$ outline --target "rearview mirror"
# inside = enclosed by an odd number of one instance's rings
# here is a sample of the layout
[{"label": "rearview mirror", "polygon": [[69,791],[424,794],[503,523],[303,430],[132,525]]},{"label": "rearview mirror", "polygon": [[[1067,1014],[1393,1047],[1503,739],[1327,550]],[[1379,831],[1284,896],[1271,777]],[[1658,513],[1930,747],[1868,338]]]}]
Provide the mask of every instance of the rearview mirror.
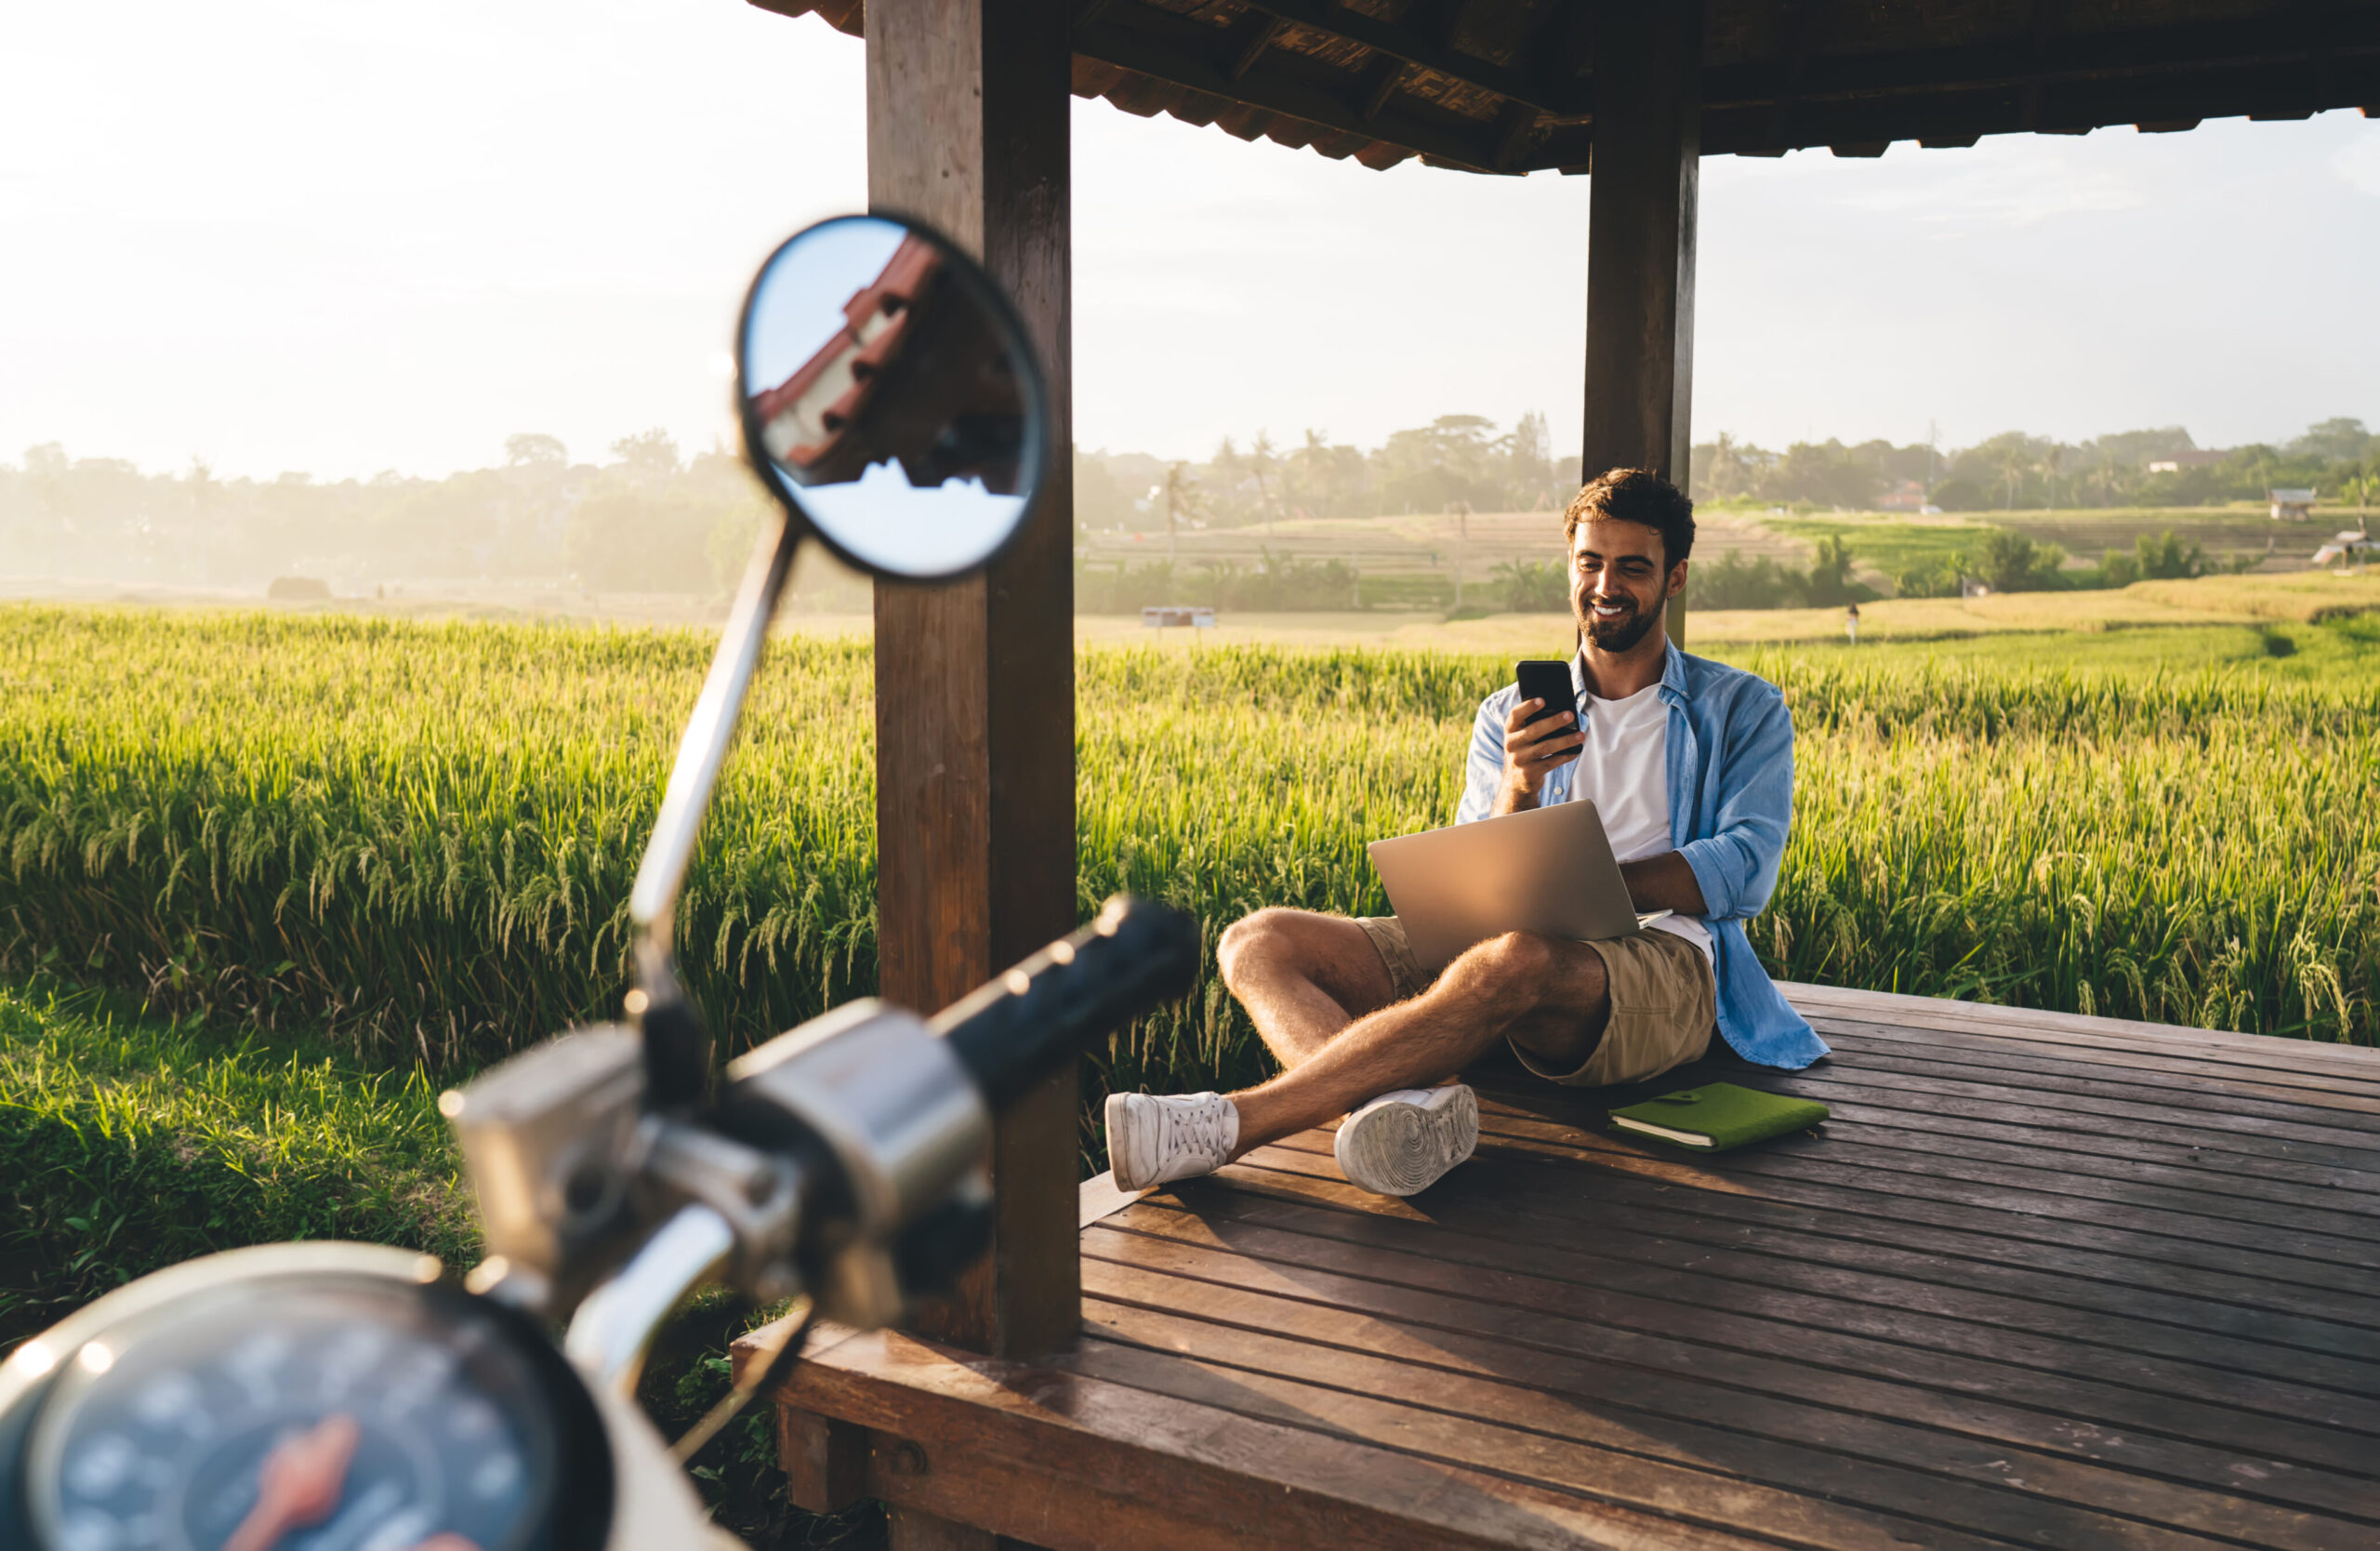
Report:
[{"label": "rearview mirror", "polygon": [[1029,513],[1047,464],[1051,419],[1040,368],[1012,304],[981,268],[934,232],[906,219],[874,215],[836,218],[801,231],[774,251],[748,291],[735,337],[736,404],[747,458],[787,515],[763,527],[679,749],[628,901],[639,983],[628,1004],[641,1031],[647,1105],[662,1111],[698,1106],[709,1084],[709,1041],[670,960],[678,895],[798,545],[813,533],[841,559],[879,577],[933,582],[981,569],[1017,534]]},{"label": "rearview mirror", "polygon": [[929,229],[898,219],[871,215],[829,219],[787,239],[763,265],[747,297],[737,333],[737,399],[747,457],[792,516],[845,561],[876,575],[911,580],[943,579],[978,568],[999,551],[1024,523],[1044,470],[1049,419],[1041,376],[1014,309],[976,263]]}]

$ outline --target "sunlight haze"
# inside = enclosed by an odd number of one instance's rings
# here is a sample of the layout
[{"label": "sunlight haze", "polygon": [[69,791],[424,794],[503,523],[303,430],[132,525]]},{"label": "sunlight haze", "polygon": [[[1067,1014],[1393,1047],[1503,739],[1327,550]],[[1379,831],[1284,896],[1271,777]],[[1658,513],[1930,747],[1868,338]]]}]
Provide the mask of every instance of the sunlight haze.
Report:
[{"label": "sunlight haze", "polygon": [[[220,474],[432,475],[500,462],[508,434],[542,431],[588,460],[618,438],[660,426],[691,451],[732,435],[721,363],[745,283],[775,241],[801,223],[865,204],[862,46],[813,18],[790,20],[731,0],[428,3],[399,11],[249,3],[198,7],[140,3],[20,10],[0,68],[1,460],[42,442],[165,471],[203,457]],[[2074,440],[2136,426],[2185,424],[2203,446],[2284,440],[2325,416],[2380,417],[2380,290],[2368,278],[2380,225],[2380,122],[2334,113],[2302,123],[2217,122],[2190,134],[1998,138],[1966,152],[1897,146],[1882,160],[1712,158],[1704,165],[1694,418],[1698,441],[1723,431],[1772,445],[1831,436],[1963,444],[2011,428]],[[1076,435],[1083,447],[1203,457],[1224,434],[1295,440],[1309,427],[1365,445],[1443,414],[1547,415],[1557,452],[1577,447],[1587,182],[1551,174],[1500,179],[1405,165],[1386,174],[1080,99],[1075,103]]]}]

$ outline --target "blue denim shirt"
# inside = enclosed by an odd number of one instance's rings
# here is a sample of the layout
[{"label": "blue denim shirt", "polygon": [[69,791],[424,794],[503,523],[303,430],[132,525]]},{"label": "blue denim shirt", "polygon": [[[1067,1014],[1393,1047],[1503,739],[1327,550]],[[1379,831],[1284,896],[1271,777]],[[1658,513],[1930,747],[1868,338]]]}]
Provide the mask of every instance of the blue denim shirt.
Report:
[{"label": "blue denim shirt", "polygon": [[[1704,920],[1712,935],[1719,1031],[1737,1054],[1761,1065],[1799,1069],[1829,1053],[1829,1048],[1778,991],[1752,952],[1742,923],[1766,907],[1777,882],[1792,816],[1793,735],[1790,714],[1777,687],[1752,674],[1669,646],[1658,696],[1669,707],[1667,769],[1672,841],[1692,868],[1709,910]],[[1467,763],[1467,789],[1455,820],[1462,824],[1489,816],[1502,776],[1504,730],[1518,687],[1510,684],[1488,697],[1479,709]],[[1540,801],[1550,805],[1571,798],[1576,761],[1550,772]],[[1577,712],[1587,715],[1584,680],[1578,657],[1570,662]]]}]

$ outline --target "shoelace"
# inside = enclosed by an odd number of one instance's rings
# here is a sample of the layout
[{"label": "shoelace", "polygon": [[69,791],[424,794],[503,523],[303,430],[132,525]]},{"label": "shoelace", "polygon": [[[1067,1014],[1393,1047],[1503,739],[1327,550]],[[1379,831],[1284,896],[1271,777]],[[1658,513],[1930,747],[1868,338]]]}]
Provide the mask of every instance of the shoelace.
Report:
[{"label": "shoelace", "polygon": [[1169,1105],[1162,1107],[1169,1152],[1185,1149],[1195,1150],[1202,1157],[1220,1155],[1223,1149],[1221,1134],[1221,1106],[1209,1104],[1197,1107]]}]

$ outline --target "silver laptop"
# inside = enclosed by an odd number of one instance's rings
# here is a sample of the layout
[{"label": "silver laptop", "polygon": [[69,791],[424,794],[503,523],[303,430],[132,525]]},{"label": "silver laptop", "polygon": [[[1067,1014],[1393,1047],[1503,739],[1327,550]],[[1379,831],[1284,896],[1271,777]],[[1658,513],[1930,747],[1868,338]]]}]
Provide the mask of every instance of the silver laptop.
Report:
[{"label": "silver laptop", "polygon": [[1522,931],[1581,941],[1628,936],[1668,912],[1636,913],[1593,800],[1576,799],[1554,805],[1368,843],[1368,850],[1421,967],[1434,975],[1468,948],[1504,932]]}]

